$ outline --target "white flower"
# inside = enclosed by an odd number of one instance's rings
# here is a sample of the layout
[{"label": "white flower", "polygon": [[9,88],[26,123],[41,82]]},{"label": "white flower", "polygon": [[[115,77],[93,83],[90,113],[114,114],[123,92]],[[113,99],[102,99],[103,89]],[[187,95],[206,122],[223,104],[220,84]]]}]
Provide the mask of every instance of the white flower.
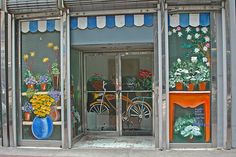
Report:
[{"label": "white flower", "polygon": [[199,32],[200,30],[200,28],[198,26],[196,29],[196,32]]},{"label": "white flower", "polygon": [[198,61],[197,58],[198,57],[191,57],[191,61],[192,63],[196,63]]},{"label": "white flower", "polygon": [[186,30],[187,33],[191,31],[191,28],[189,27],[187,27]]},{"label": "white flower", "polygon": [[204,37],[205,41],[205,42],[209,42],[210,40],[211,39],[207,36]]},{"label": "white flower", "polygon": [[195,48],[194,51],[196,53],[197,53],[201,50],[199,48]]},{"label": "white flower", "polygon": [[168,35],[171,36],[172,34],[171,30],[170,32],[169,30]]},{"label": "white flower", "polygon": [[197,34],[196,32],[195,37],[197,40],[200,36],[200,34],[198,33]]},{"label": "white flower", "polygon": [[204,56],[202,60],[204,61],[202,62],[207,62],[209,60],[205,57]]},{"label": "white flower", "polygon": [[208,49],[205,45],[203,48],[204,51],[207,51]]},{"label": "white flower", "polygon": [[171,30],[174,32],[172,33],[176,33],[176,29]]},{"label": "white flower", "polygon": [[210,66],[210,63],[208,62],[205,64],[208,66]]},{"label": "white flower", "polygon": [[192,35],[187,35],[187,40],[191,40],[192,39]]},{"label": "white flower", "polygon": [[208,32],[208,28],[206,27],[204,27],[200,30],[205,34]]},{"label": "white flower", "polygon": [[178,63],[181,63],[181,59],[179,57],[177,60]]},{"label": "white flower", "polygon": [[178,32],[178,36],[181,37],[183,35],[182,32]]},{"label": "white flower", "polygon": [[182,71],[186,74],[190,72],[186,69],[185,69]]}]

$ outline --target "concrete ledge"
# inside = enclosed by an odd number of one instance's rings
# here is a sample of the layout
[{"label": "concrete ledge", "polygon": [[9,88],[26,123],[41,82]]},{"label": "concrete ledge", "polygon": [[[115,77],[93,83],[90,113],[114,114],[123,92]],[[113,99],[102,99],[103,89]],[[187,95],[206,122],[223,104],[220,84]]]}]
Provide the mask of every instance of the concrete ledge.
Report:
[{"label": "concrete ledge", "polygon": [[1,149],[0,147],[0,157],[191,157],[200,157],[198,156],[205,157],[235,157],[236,155],[236,150],[218,150],[214,149],[208,150],[203,150],[199,149],[195,150],[176,150],[160,151],[156,149],[157,150],[150,150],[118,149],[89,149],[91,150],[85,149],[56,149],[50,148],[52,149],[32,148],[6,148],[2,147]]}]

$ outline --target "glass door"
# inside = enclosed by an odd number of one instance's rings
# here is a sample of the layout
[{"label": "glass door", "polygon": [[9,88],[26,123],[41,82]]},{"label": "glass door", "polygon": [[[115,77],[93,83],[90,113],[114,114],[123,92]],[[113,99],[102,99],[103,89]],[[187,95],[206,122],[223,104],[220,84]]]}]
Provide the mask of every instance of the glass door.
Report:
[{"label": "glass door", "polygon": [[86,54],[85,57],[85,96],[85,100],[87,100],[86,107],[87,131],[114,131],[118,130],[117,127],[117,103],[118,99],[116,89],[116,80],[117,82],[116,75],[116,54],[108,54],[98,53],[94,54]]},{"label": "glass door", "polygon": [[122,94],[122,98],[121,96],[122,102],[122,135],[152,135],[153,124],[152,97],[152,91],[153,69],[153,53],[126,53],[121,55],[121,68]]},{"label": "glass door", "polygon": [[86,127],[88,131],[115,131],[121,135],[152,135],[153,128],[152,93],[153,67],[153,53],[104,53],[90,54],[85,54],[85,100],[87,100],[86,111],[87,126]]}]

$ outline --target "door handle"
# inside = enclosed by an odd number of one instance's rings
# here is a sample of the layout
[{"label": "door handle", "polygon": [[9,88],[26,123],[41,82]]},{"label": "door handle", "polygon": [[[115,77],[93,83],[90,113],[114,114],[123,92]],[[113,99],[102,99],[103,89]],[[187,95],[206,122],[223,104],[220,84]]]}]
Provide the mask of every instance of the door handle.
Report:
[{"label": "door handle", "polygon": [[121,90],[117,90],[116,93],[119,94],[121,93]]}]

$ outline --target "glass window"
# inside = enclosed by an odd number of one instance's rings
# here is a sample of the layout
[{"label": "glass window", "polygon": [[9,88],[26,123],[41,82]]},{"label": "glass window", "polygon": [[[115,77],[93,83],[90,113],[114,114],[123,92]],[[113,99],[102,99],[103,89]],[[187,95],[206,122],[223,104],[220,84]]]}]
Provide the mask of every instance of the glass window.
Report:
[{"label": "glass window", "polygon": [[179,143],[206,143],[211,142],[210,108],[211,104],[210,102],[211,94],[211,26],[204,26],[200,25],[195,27],[191,26],[182,27],[180,25],[176,27],[169,26],[169,82],[170,90],[169,97],[170,105],[169,103],[170,113],[170,142]]},{"label": "glass window", "polygon": [[[44,32],[32,29],[35,28],[39,28],[43,25],[38,25],[38,27],[34,27],[29,24],[29,32],[22,31],[20,38],[21,38],[21,97],[21,103],[19,107],[20,113],[22,118],[20,122],[21,126],[20,128],[22,133],[22,139],[33,140],[61,140],[61,106],[60,99],[60,53],[60,32],[45,29]],[[35,21],[34,26],[44,21]],[[24,26],[21,22],[22,30],[24,30]],[[47,29],[50,29],[48,24]],[[47,25],[49,22],[47,20]]]}]

